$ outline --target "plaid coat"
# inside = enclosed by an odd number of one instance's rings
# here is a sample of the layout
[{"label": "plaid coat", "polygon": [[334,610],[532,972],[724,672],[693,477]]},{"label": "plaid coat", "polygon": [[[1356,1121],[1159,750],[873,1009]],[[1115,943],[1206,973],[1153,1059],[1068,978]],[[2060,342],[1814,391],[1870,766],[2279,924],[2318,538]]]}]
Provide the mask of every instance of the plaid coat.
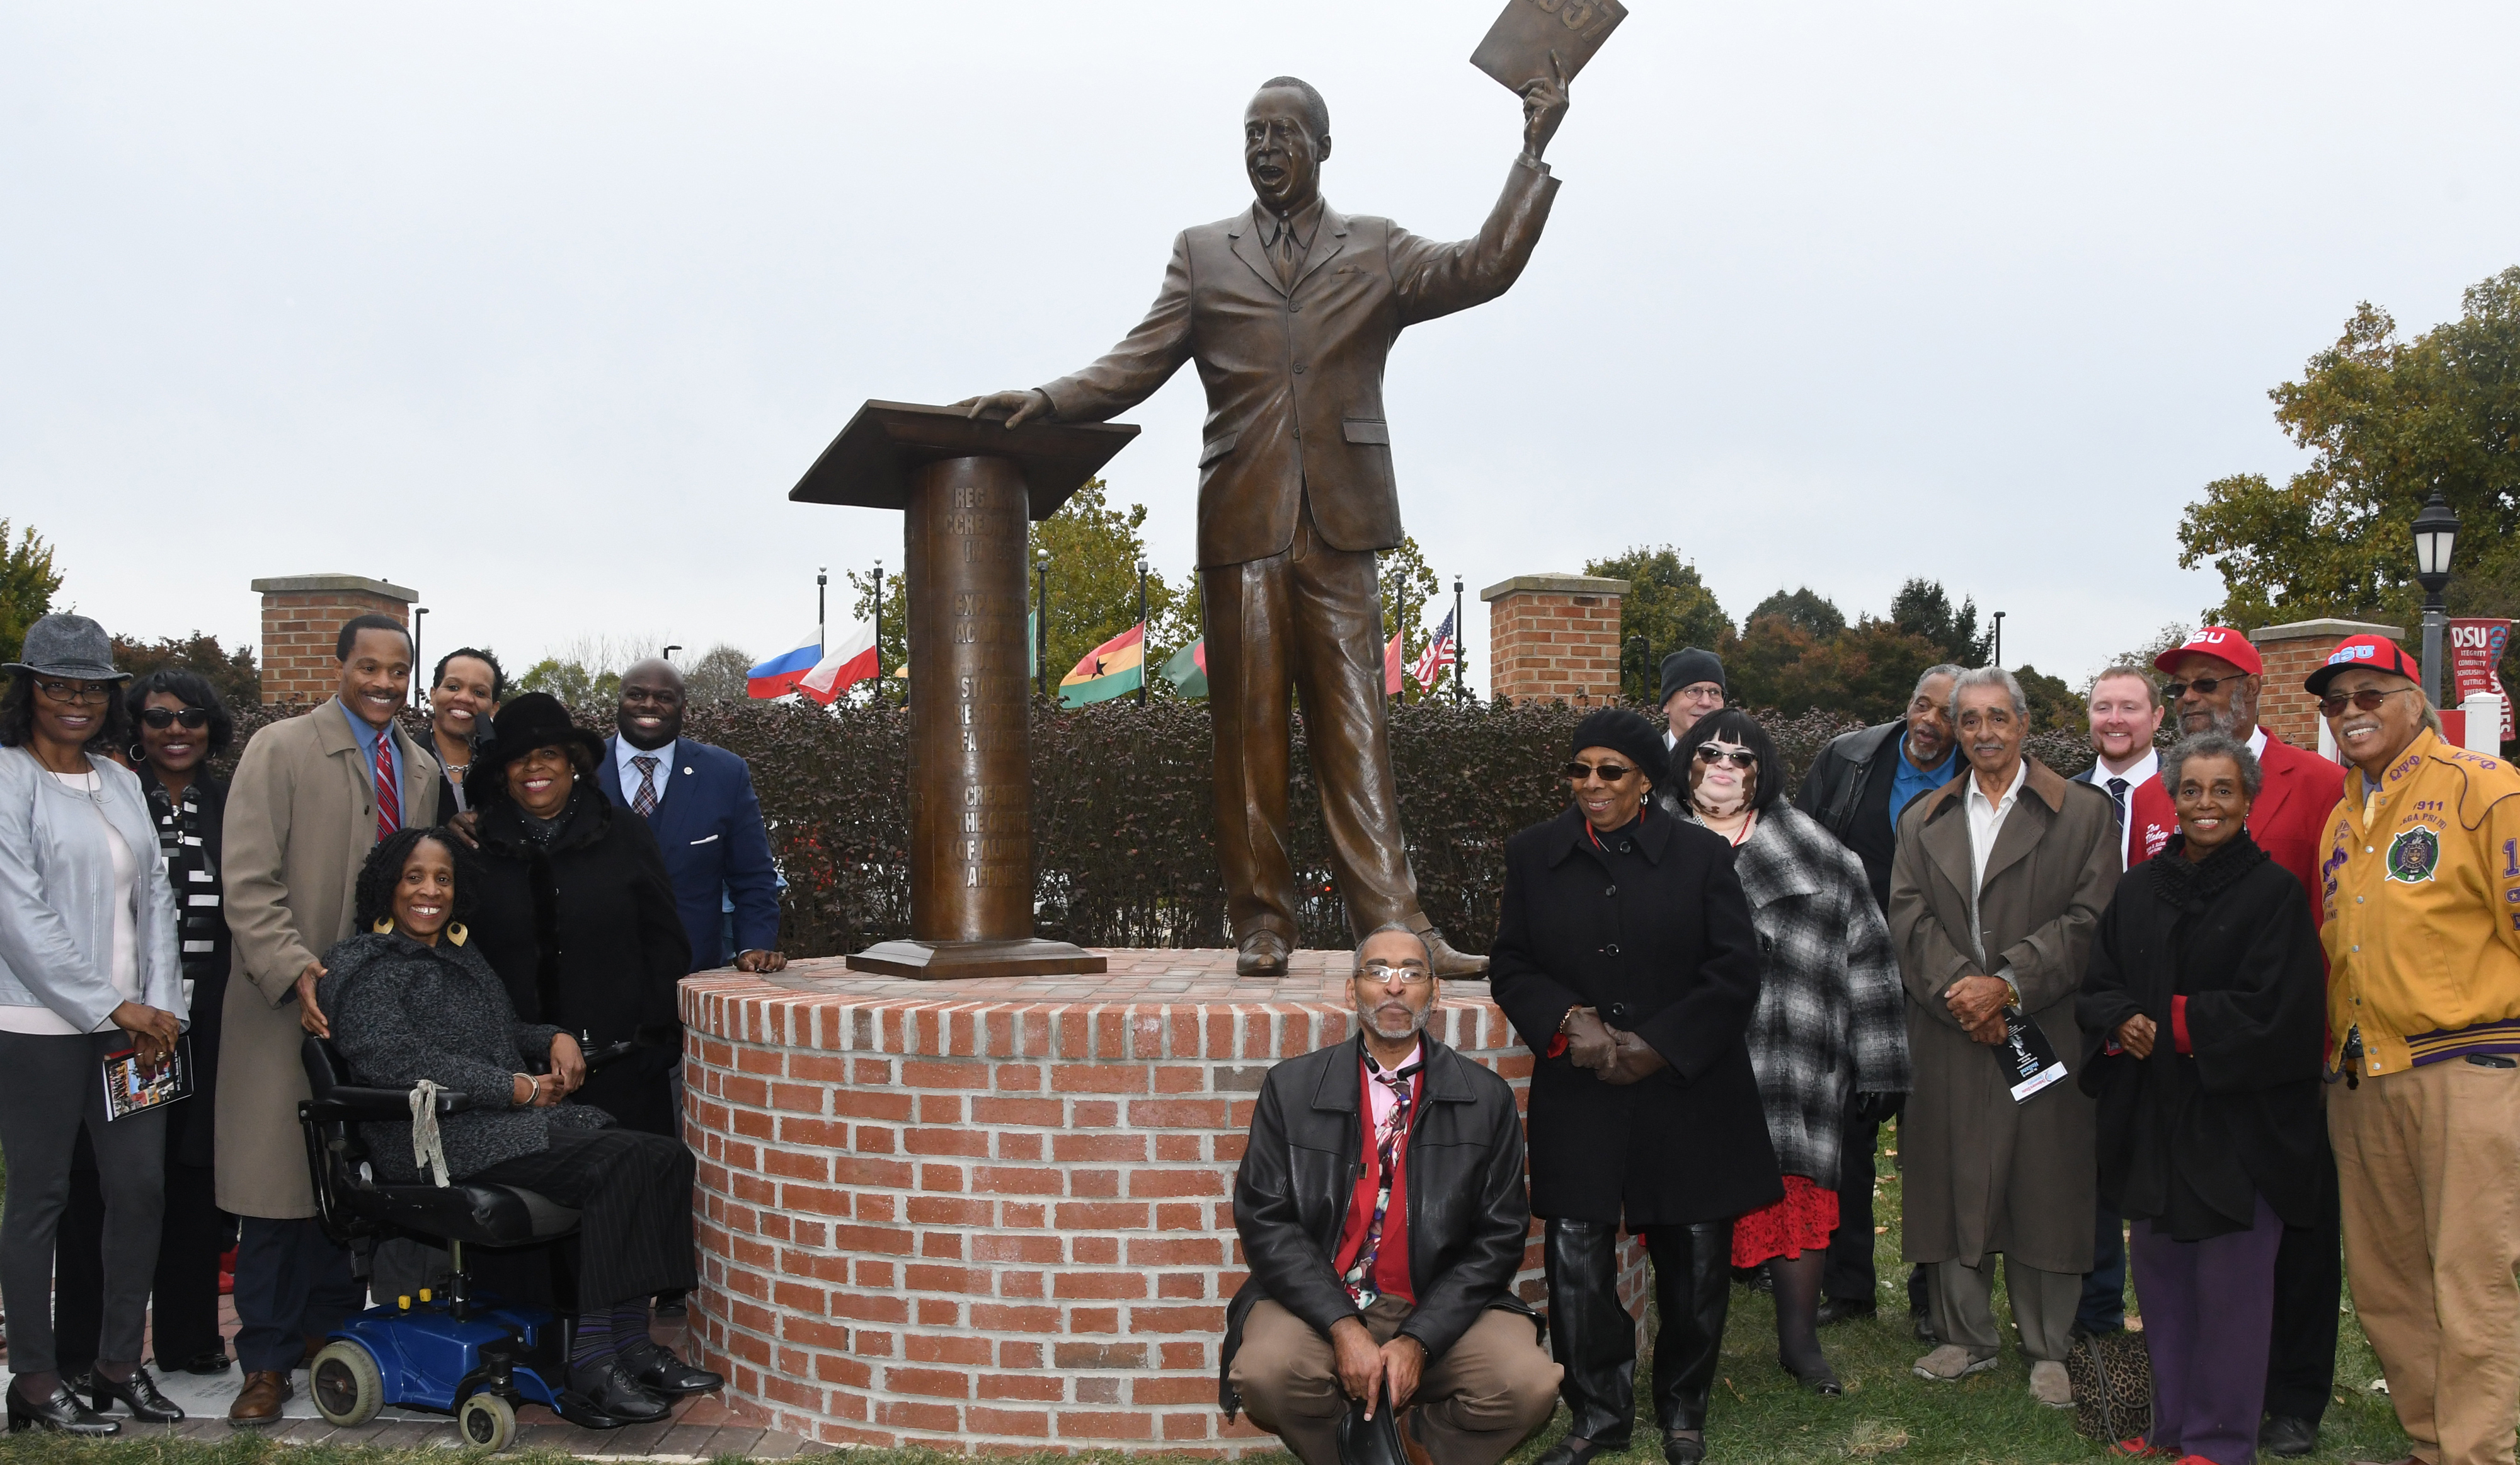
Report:
[{"label": "plaid coat", "polygon": [[1735,867],[1757,930],[1762,959],[1761,994],[1746,1035],[1779,1172],[1805,1176],[1823,1188],[1836,1186],[1844,1108],[1850,1092],[1906,1092],[1912,1084],[1900,974],[1888,932],[1858,857],[1812,818],[1780,800],[1759,815],[1748,838],[1735,851]]}]

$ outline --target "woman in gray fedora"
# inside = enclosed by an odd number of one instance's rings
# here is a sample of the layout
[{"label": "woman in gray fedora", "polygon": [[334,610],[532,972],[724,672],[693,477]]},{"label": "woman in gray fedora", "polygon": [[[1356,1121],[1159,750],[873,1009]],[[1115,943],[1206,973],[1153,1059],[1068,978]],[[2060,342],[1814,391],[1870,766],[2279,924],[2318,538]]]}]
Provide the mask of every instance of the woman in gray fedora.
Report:
[{"label": "woman in gray fedora", "polygon": [[[107,1057],[129,1048],[149,1070],[163,1067],[185,1022],[175,905],[140,780],[106,755],[130,739],[108,633],[88,618],[54,614],[31,625],[0,698],[0,1148],[7,1156],[6,1214],[0,1214],[0,1305],[5,1305],[12,1380],[5,1398],[8,1426],[105,1436],[119,1431],[101,1411],[117,1399],[143,1422],[182,1419],[140,1363],[163,1204],[164,1111],[142,1110],[110,1122],[102,1073]],[[97,1363],[82,1377],[65,1382],[57,1368],[50,1293],[58,1228],[69,1189],[72,1149],[83,1125],[96,1155],[107,1208],[102,1248],[106,1285]]]}]

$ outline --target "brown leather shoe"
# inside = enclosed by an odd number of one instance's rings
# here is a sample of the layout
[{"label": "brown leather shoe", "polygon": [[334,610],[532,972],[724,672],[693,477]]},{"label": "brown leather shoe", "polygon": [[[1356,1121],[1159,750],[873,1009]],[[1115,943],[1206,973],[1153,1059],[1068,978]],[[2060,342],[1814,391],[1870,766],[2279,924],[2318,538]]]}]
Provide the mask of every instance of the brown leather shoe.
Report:
[{"label": "brown leather shoe", "polygon": [[1438,929],[1430,928],[1420,934],[1427,947],[1433,975],[1440,979],[1483,978],[1488,974],[1490,962],[1488,956],[1465,954],[1452,947]]},{"label": "brown leather shoe", "polygon": [[1414,1431],[1417,1409],[1411,1408],[1400,1412],[1395,1421],[1395,1430],[1409,1465],[1434,1465],[1433,1457],[1425,1447],[1416,1440]]},{"label": "brown leather shoe", "polygon": [[1282,978],[1287,974],[1288,941],[1274,930],[1263,928],[1246,936],[1239,940],[1236,970],[1238,976]]},{"label": "brown leather shoe", "polygon": [[227,1414],[232,1426],[263,1426],[280,1422],[283,1405],[293,1395],[289,1374],[275,1371],[249,1371],[245,1375],[243,1389]]}]

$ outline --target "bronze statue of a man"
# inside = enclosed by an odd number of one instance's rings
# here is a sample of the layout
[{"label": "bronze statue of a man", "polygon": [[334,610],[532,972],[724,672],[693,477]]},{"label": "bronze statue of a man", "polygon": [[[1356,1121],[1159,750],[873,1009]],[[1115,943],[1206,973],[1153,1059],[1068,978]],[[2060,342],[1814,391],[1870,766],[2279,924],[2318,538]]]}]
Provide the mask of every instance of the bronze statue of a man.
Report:
[{"label": "bronze statue of a man", "polygon": [[1327,107],[1314,87],[1289,75],[1266,81],[1246,108],[1243,148],[1254,206],[1179,234],[1160,295],[1141,326],[1093,366],[1035,389],[999,392],[963,403],[972,415],[1105,421],[1151,395],[1186,361],[1195,361],[1209,402],[1200,460],[1197,542],[1214,727],[1218,846],[1240,974],[1282,976],[1298,928],[1287,821],[1291,694],[1300,691],[1337,885],[1356,934],[1399,921],[1424,935],[1439,976],[1477,975],[1487,962],[1452,949],[1422,912],[1404,848],[1385,719],[1377,555],[1403,540],[1382,390],[1386,355],[1403,328],[1493,299],[1512,286],[1536,247],[1557,184],[1541,158],[1569,106],[1563,72],[1552,54],[1552,73],[1524,85],[1524,147],[1478,236],[1453,244],[1422,240],[1381,217],[1344,215],[1321,198],[1319,168],[1332,153]]}]

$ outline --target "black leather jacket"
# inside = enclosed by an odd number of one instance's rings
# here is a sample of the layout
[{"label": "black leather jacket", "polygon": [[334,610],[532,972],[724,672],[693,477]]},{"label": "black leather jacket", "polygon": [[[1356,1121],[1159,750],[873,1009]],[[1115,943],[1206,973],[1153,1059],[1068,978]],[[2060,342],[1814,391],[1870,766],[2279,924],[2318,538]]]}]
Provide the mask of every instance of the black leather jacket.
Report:
[{"label": "black leather jacket", "polygon": [[[1513,1092],[1502,1077],[1427,1037],[1421,1110],[1409,1131],[1406,1168],[1410,1259],[1415,1308],[1399,1330],[1422,1345],[1430,1361],[1442,1357],[1486,1308],[1506,1308],[1538,1318],[1510,1290],[1530,1234],[1523,1133]],[[1234,1191],[1235,1215],[1249,1274],[1230,1305],[1220,1367],[1220,1405],[1230,1418],[1240,1408],[1230,1373],[1249,1309],[1263,1298],[1275,1301],[1326,1337],[1337,1320],[1360,1315],[1332,1265],[1362,1166],[1360,1037],[1280,1063],[1264,1078]]]},{"label": "black leather jacket", "polygon": [[1904,720],[1895,720],[1841,735],[1831,740],[1815,758],[1794,800],[1795,806],[1844,843],[1849,843],[1871,764],[1884,751],[1894,751],[1906,725]]}]

